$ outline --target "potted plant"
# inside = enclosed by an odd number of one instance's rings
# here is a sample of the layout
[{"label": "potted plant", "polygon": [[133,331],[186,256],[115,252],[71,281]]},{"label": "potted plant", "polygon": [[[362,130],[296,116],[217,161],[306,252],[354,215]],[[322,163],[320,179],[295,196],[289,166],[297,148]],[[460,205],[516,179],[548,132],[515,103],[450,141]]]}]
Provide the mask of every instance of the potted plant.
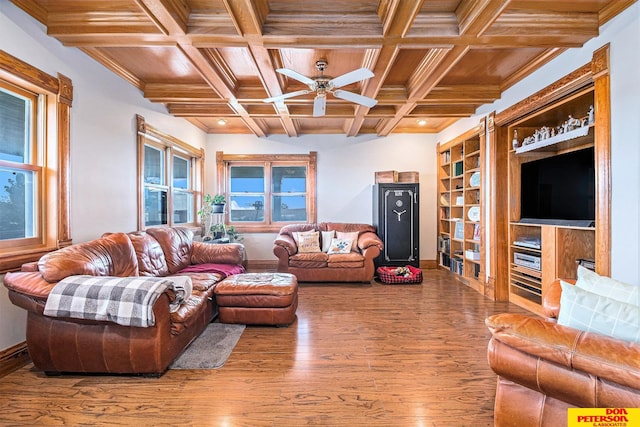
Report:
[{"label": "potted plant", "polygon": [[211,232],[213,236],[213,239],[221,239],[219,238],[225,237],[224,236],[226,232],[225,225],[222,223],[216,223],[218,224],[213,224],[210,229]]},{"label": "potted plant", "polygon": [[211,198],[209,195],[205,196],[205,203],[206,201],[206,197],[209,196],[211,200],[210,202],[212,205],[212,209],[213,209],[212,213],[223,213],[226,202],[225,197],[223,194],[217,194]]},{"label": "potted plant", "polygon": [[242,238],[239,233],[232,224],[231,226],[228,226],[226,231],[228,236],[230,240],[230,242],[241,242]]}]

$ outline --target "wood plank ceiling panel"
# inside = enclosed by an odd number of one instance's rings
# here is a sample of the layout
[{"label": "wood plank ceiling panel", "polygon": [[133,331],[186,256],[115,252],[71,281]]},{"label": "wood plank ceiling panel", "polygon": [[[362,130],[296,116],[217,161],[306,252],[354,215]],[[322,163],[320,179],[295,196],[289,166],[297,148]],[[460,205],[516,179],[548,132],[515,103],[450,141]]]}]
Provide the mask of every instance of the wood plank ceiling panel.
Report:
[{"label": "wood plank ceiling panel", "polygon": [[[371,133],[382,136],[404,132],[439,132],[459,117],[470,117],[481,104],[493,102],[505,90],[570,47],[580,46],[600,32],[598,27],[636,1],[632,0],[609,1],[603,0],[417,0],[325,0],[311,4],[295,0],[14,0],[11,1],[46,27],[48,35],[68,46],[77,47],[140,90],[151,101],[165,104],[172,115],[184,118],[209,133],[252,133],[256,135],[283,134],[293,137],[305,134],[342,133],[348,136]],[[378,103],[370,108],[327,94],[325,117],[312,117],[315,92],[265,104],[264,99],[310,88],[304,84],[275,70],[283,67],[312,78],[319,74],[315,64],[320,58],[328,62],[324,76],[336,77],[359,68],[368,68],[375,76],[346,86],[341,89],[375,99]]]}]

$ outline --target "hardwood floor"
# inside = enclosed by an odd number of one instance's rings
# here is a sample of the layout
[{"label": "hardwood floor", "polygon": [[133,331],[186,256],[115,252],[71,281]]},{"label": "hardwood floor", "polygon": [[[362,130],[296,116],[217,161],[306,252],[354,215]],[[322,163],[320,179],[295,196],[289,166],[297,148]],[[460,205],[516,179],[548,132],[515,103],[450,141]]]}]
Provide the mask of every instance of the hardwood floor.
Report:
[{"label": "hardwood floor", "polygon": [[490,335],[484,324],[485,317],[498,312],[527,312],[512,304],[492,302],[473,290],[454,281],[446,271],[427,270],[422,285],[342,284],[300,284],[297,320],[287,328],[247,327],[227,363],[219,370],[169,371],[160,378],[94,376],[47,377],[30,364],[0,379],[0,425],[74,425],[235,426],[492,426],[496,377],[486,363],[486,348]]}]

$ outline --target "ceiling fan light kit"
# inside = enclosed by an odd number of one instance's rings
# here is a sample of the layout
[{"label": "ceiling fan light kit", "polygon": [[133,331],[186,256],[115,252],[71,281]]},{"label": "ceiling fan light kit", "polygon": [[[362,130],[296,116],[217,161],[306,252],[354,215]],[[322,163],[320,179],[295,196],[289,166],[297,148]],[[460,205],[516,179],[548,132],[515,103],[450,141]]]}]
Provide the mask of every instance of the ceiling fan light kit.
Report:
[{"label": "ceiling fan light kit", "polygon": [[317,61],[315,65],[320,74],[312,78],[303,75],[293,70],[286,68],[280,68],[275,70],[280,73],[305,84],[309,87],[309,90],[301,90],[272,97],[262,100],[265,102],[271,102],[280,103],[286,99],[315,92],[316,94],[313,106],[313,117],[319,117],[324,116],[326,112],[326,96],[328,92],[341,99],[371,108],[377,104],[377,100],[363,95],[348,91],[339,89],[344,86],[373,77],[375,76],[368,68],[360,68],[334,78],[323,75],[328,64],[326,60],[322,59]]}]

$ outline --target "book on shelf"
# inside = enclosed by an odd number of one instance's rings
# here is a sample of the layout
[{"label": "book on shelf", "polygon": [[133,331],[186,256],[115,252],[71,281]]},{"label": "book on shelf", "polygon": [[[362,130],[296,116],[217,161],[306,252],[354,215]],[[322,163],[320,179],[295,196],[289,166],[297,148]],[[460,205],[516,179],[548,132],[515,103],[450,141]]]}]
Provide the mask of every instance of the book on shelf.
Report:
[{"label": "book on shelf", "polygon": [[459,221],[455,223],[454,232],[454,239],[461,240],[465,239],[464,238],[464,223],[461,221]]},{"label": "book on shelf", "polygon": [[476,223],[475,225],[474,223],[473,240],[479,241],[481,238],[481,228],[479,223]]},{"label": "book on shelf", "polygon": [[450,151],[445,151],[441,153],[441,161],[444,165],[445,164],[450,162]]}]

